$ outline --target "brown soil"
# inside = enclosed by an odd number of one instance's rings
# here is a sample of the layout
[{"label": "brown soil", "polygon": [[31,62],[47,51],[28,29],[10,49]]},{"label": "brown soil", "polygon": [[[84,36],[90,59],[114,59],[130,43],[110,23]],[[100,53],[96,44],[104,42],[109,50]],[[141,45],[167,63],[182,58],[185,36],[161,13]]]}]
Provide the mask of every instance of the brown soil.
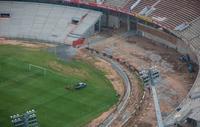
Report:
[{"label": "brown soil", "polygon": [[75,69],[77,68],[67,67],[65,66],[56,62],[57,61],[51,61],[53,62],[49,62],[48,65],[51,69],[61,72],[64,74],[68,75],[71,74],[75,73],[79,76],[81,77],[85,77],[85,76],[89,75],[89,73],[83,70]]},{"label": "brown soil", "polygon": [[[93,48],[98,49],[96,50],[112,53],[113,56],[125,59],[127,61],[132,65],[136,67],[137,69],[148,68],[152,66],[156,66],[161,72],[161,80],[157,88],[157,92],[160,99],[161,112],[167,114],[174,110],[177,105],[183,100],[194,81],[196,74],[190,74],[188,73],[186,65],[177,60],[180,55],[173,49],[168,48],[162,45],[152,43],[152,41],[147,39],[133,36],[129,38],[123,38],[118,35],[114,35],[96,44]],[[149,124],[149,125],[156,126],[156,120],[154,108],[154,104],[150,93],[149,96],[144,105],[145,107],[139,112],[137,117],[135,116],[130,119],[126,126],[131,127],[135,125],[142,126]]]},{"label": "brown soil", "polygon": [[[106,77],[110,80],[114,88],[119,96],[119,100],[120,100],[124,93],[124,87],[123,82],[121,78],[114,69],[113,70],[111,64],[107,62],[104,60],[98,58],[94,58],[94,57],[86,53],[86,51],[82,50],[78,52],[76,58],[78,59],[82,59],[86,60],[91,63],[92,63],[98,68],[106,73]],[[116,106],[114,105],[115,106],[111,107],[108,111],[103,113],[98,117],[90,122],[87,126],[90,127],[95,127],[97,126],[105,120],[109,115],[111,113],[115,110]]]},{"label": "brown soil", "polygon": [[23,41],[19,40],[10,40],[2,38],[0,38],[0,45],[19,45],[24,47],[33,48],[44,48],[53,47],[56,45],[51,44],[36,42]]},{"label": "brown soil", "polygon": [[[112,127],[122,127],[124,123],[124,117],[129,116],[133,115],[132,114],[135,110],[138,105],[142,105],[140,104],[139,103],[143,95],[143,90],[141,86],[137,84],[140,84],[138,79],[136,75],[132,73],[130,73],[125,67],[124,69],[126,73],[127,73],[129,78],[131,82],[131,94],[128,100],[127,106],[125,108],[119,116],[113,123],[111,126]],[[140,109],[137,110],[141,110],[141,106]]]},{"label": "brown soil", "polygon": [[115,110],[115,106],[113,106],[113,107],[108,110],[108,111],[103,113],[97,118],[93,120],[87,125],[85,126],[90,127],[98,127],[109,115],[110,114]]}]

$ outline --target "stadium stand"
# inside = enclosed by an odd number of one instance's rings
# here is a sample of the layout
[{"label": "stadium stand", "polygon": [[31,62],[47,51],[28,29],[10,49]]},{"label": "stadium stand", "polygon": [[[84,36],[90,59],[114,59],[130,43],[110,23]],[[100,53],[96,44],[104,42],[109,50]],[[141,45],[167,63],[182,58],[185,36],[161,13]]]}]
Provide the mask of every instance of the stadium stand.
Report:
[{"label": "stadium stand", "polygon": [[190,23],[192,24],[189,24],[189,27],[184,30],[180,31],[174,31],[175,34],[177,34],[177,36],[187,38],[185,39],[190,40],[198,36],[200,32],[200,19],[199,18],[197,19]]},{"label": "stadium stand", "polygon": [[95,0],[83,0],[81,1],[91,3],[89,2],[94,3],[97,1]]},{"label": "stadium stand", "polygon": [[[193,86],[188,94],[188,95],[183,101],[177,108],[178,110],[175,111],[171,114],[165,119],[165,124],[168,125],[172,125],[175,123],[181,123],[185,120],[189,118],[193,120],[197,121],[197,124],[200,125],[200,87],[200,72],[198,72],[198,74]],[[199,49],[200,51],[200,17],[194,21],[185,29],[181,31],[170,31],[172,32],[183,40],[190,45],[191,48],[196,52],[197,56],[198,62],[200,62]]]},{"label": "stadium stand", "polygon": [[[196,18],[200,16],[200,10],[199,5],[200,7],[200,1],[196,0],[187,1],[183,0],[141,0],[131,11],[132,13],[141,14],[141,12],[146,10],[147,11],[151,9],[152,9],[148,15],[144,15],[154,20],[159,24],[166,27],[170,29],[174,29],[177,26],[183,23],[187,22],[189,23],[196,19]],[[128,1],[126,6],[123,8],[126,8],[129,12],[130,6],[137,2],[136,0],[131,0],[133,1]]]},{"label": "stadium stand", "polygon": [[[200,45],[200,16],[198,19],[191,23],[189,27],[186,29],[182,31],[175,31],[174,33],[178,35],[181,38],[189,43],[192,48],[193,49],[194,49],[197,54],[198,57],[200,57],[199,55]],[[198,94],[196,93],[200,91],[200,84],[196,82],[195,81],[196,85],[195,83],[194,86],[191,90],[190,94],[191,98],[196,98],[196,96],[194,95]],[[199,95],[198,97],[200,97],[200,92]]]},{"label": "stadium stand", "polygon": [[[78,8],[69,7],[58,5],[38,3],[16,2],[8,2],[0,1],[0,12],[7,12],[11,13],[10,19],[2,19],[0,23],[0,36],[7,37],[16,38],[29,39],[33,39],[50,42],[65,43],[70,43],[75,40],[84,36],[89,36],[86,34],[90,34],[94,33],[94,26],[98,21],[101,16],[100,12]],[[71,23],[73,18],[80,19],[79,23],[75,25]]]},{"label": "stadium stand", "polygon": [[[140,14],[147,17],[152,19],[156,24],[168,30],[175,35],[183,40],[187,44],[191,47],[196,54],[199,64],[200,62],[200,19],[200,0],[105,0],[103,4],[108,5],[113,7],[124,8],[128,12],[139,15]],[[174,125],[176,123],[181,123],[189,118],[196,121],[200,127],[200,73],[199,71],[193,86],[187,96],[177,108],[174,112],[172,112],[169,116],[165,118],[164,122],[166,126],[170,125]],[[16,26],[12,29],[12,32],[8,29],[4,27],[7,22],[2,20],[0,24],[0,35],[6,36],[9,34],[13,36],[18,36],[30,38],[28,34],[32,33],[34,38],[39,38],[40,34],[37,33],[40,26],[44,20],[40,16],[38,17],[33,16],[35,20],[36,24],[34,24],[30,21],[29,23],[24,23],[27,25],[22,27],[21,29]],[[44,33],[45,35],[40,35],[46,40],[49,36],[52,41],[52,33],[45,33],[45,31],[50,31],[50,24],[46,23],[46,25],[42,25],[43,31],[38,33]],[[14,23],[10,25],[13,28],[13,24],[21,24],[17,17],[15,17],[15,21],[11,19],[10,23]],[[5,7],[7,6],[0,3],[0,9],[5,9],[4,12],[7,13],[11,10]],[[19,6],[15,8],[15,13],[18,14],[23,11]],[[66,24],[60,24],[60,26],[58,22],[55,28],[63,28]],[[55,8],[53,13],[52,12],[52,17],[54,17],[53,14],[57,13],[61,12]],[[144,13],[145,9],[152,9],[148,14]],[[40,8],[36,11],[46,10],[47,12],[47,8]],[[95,2],[95,0],[81,0],[88,2]],[[26,11],[22,17],[22,19],[26,17]],[[63,41],[63,37],[56,41]],[[20,33],[18,30],[23,30],[23,33]],[[32,28],[36,28],[31,31],[29,30]],[[31,10],[29,11],[35,12],[29,8],[27,8]],[[142,26],[138,26],[143,30]],[[149,33],[153,30],[148,30]],[[59,33],[53,34],[58,35]],[[133,7],[134,3],[136,5]],[[50,13],[48,11],[46,14]],[[166,39],[169,40],[169,37]],[[18,33],[18,35],[14,34]],[[36,15],[35,13],[32,14]]]},{"label": "stadium stand", "polygon": [[[198,0],[104,0],[103,5],[104,5],[117,11],[120,9],[124,9],[122,10],[129,14],[129,12],[133,14],[134,15],[139,16],[141,15],[152,20],[156,24],[167,29],[173,29],[178,26],[184,23],[189,23],[191,22],[200,16],[200,10],[199,5],[200,7],[200,1]],[[95,2],[92,0],[82,0],[83,4],[85,2]]]},{"label": "stadium stand", "polygon": [[156,10],[149,16],[154,17],[164,17],[167,19],[162,22],[160,22],[161,24],[166,26],[172,28],[185,22],[190,22],[194,20],[198,17],[200,16],[200,10],[199,5],[200,7],[200,1],[198,0],[192,0],[188,1],[182,0],[162,0],[155,6]]},{"label": "stadium stand", "polygon": [[124,6],[123,7],[125,10],[130,11],[131,6],[138,0],[128,0]]},{"label": "stadium stand", "polygon": [[126,5],[127,1],[128,0],[105,0],[104,2],[105,4],[117,7],[122,7]]},{"label": "stadium stand", "polygon": [[[158,24],[163,27],[168,29],[169,30],[188,44],[190,45],[191,49],[193,49],[197,54],[197,58],[199,63],[200,61],[199,51],[200,47],[200,18],[198,18],[200,15],[200,11],[199,4],[200,6],[200,1],[196,0],[187,1],[179,0],[141,0],[141,1],[137,3],[137,4],[131,11],[132,13],[146,16],[152,19]],[[198,75],[194,84],[187,96],[183,101],[176,109],[176,110],[165,119],[165,126],[184,123],[185,120],[191,119],[196,121],[196,124],[199,124],[200,120],[200,91],[200,73],[198,73]],[[126,5],[119,4],[118,6],[122,6],[128,10],[129,12],[131,7],[135,2],[136,4],[137,0],[131,0],[133,1],[128,1]],[[147,15],[144,14],[146,13],[142,13],[145,9],[145,8],[149,9],[153,8],[153,10]],[[179,31],[175,31],[176,26],[177,27],[179,26],[182,25]]]},{"label": "stadium stand", "polygon": [[157,1],[153,0],[141,0],[139,4],[134,8],[131,10],[132,12],[136,13],[140,13],[144,8],[148,6],[150,7]]}]

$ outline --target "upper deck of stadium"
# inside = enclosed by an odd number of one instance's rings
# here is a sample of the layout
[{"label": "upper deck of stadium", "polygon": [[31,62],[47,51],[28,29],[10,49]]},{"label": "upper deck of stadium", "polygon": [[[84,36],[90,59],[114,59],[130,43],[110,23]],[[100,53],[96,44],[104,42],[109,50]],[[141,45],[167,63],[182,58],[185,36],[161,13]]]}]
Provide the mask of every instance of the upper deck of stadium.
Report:
[{"label": "upper deck of stadium", "polygon": [[[105,0],[100,3],[100,4],[109,8],[111,8],[115,10],[122,10],[133,15],[140,16],[140,18],[144,18],[150,20],[155,23],[159,24],[159,25],[169,29],[174,29],[175,27],[184,23],[190,23],[194,20],[198,18],[200,15],[200,10],[199,5],[200,7],[200,1],[198,0]],[[89,3],[93,3],[93,7],[94,6],[95,0],[78,0],[80,1],[75,0],[71,0],[71,2],[80,2],[80,3],[84,2]]]}]

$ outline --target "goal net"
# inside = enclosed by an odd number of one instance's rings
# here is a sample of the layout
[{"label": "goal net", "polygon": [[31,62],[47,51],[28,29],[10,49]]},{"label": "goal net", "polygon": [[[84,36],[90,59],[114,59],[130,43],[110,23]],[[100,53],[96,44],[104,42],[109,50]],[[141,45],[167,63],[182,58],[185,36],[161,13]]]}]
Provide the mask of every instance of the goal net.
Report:
[{"label": "goal net", "polygon": [[43,67],[31,64],[29,64],[29,71],[33,72],[37,74],[41,74],[45,76],[47,72],[47,69]]}]

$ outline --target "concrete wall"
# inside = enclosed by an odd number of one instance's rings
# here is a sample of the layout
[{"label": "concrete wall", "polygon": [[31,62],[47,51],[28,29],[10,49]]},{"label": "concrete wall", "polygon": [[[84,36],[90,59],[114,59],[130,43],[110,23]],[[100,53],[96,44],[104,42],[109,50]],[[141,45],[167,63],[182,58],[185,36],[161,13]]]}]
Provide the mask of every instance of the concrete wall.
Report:
[{"label": "concrete wall", "polygon": [[153,28],[142,26],[141,28],[141,24],[138,28],[138,33],[139,35],[149,39],[157,43],[162,44],[168,47],[172,48],[176,50],[182,54],[189,54],[191,58],[194,62],[198,64],[198,59],[197,61],[196,53],[190,48],[188,44],[182,40],[175,37],[167,33],[160,30],[158,30]]},{"label": "concrete wall", "polygon": [[94,34],[95,32],[95,25],[92,26],[85,32],[84,37],[86,37],[86,38]]},{"label": "concrete wall", "polygon": [[196,53],[183,41],[179,39],[178,38],[176,44],[174,44],[159,37],[145,32],[141,32],[141,34],[142,36],[147,38],[157,43],[162,44],[169,47],[174,49],[181,53],[182,54],[189,54],[191,58],[194,62],[198,64],[198,59],[197,61]]},{"label": "concrete wall", "polygon": [[161,38],[158,36],[156,36],[146,32],[142,32],[142,36],[154,41],[159,43],[162,44],[163,44],[171,48],[172,48],[176,49],[176,47],[177,49],[176,44],[170,43],[172,42],[167,41],[162,38]]},{"label": "concrete wall", "polygon": [[195,127],[200,127],[200,122],[197,122],[197,126]]},{"label": "concrete wall", "polygon": [[182,54],[189,54],[191,58],[194,62],[198,64],[198,60],[196,56],[196,53],[190,48],[188,44],[185,44],[187,43],[182,40],[178,39],[177,42],[177,46],[176,44],[177,48],[178,49],[176,50]]},{"label": "concrete wall", "polygon": [[101,25],[103,26],[107,26],[108,22],[107,19],[108,21],[107,15],[105,14],[103,14],[101,20]]},{"label": "concrete wall", "polygon": [[101,3],[105,0],[96,0],[96,3],[100,4]]},{"label": "concrete wall", "polygon": [[101,23],[103,27],[104,26],[105,26],[113,28],[118,28],[116,29],[120,28],[120,18],[117,16],[110,15],[106,14],[105,13],[102,17]]},{"label": "concrete wall", "polygon": [[157,29],[152,27],[141,24],[138,24],[137,27],[138,30],[141,31],[151,34],[160,38],[173,44],[176,45],[177,39],[178,38],[174,36],[167,33],[162,30]]},{"label": "concrete wall", "polygon": [[108,25],[109,27],[118,28],[120,27],[120,19],[116,16],[109,15],[108,18]]}]

